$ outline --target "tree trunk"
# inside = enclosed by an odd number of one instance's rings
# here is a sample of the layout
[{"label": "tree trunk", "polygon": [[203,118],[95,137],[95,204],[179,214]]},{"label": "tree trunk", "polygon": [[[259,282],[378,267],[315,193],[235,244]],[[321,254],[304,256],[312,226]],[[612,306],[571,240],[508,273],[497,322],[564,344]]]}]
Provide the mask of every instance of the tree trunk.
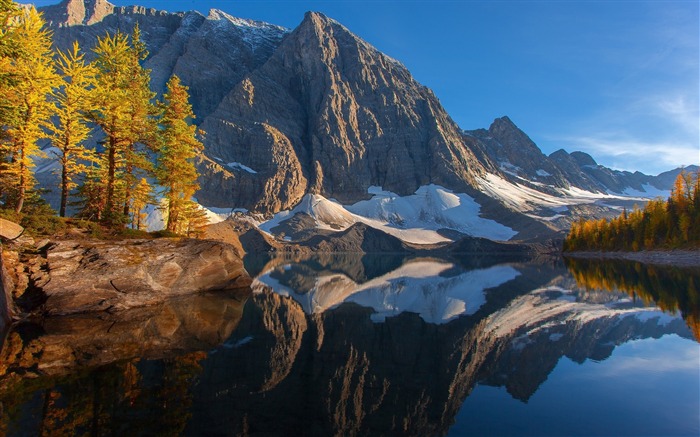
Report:
[{"label": "tree trunk", "polygon": [[26,176],[25,174],[26,170],[26,166],[24,160],[24,148],[20,149],[19,166],[19,179],[18,183],[19,185],[17,202],[15,210],[16,213],[20,213],[22,209],[26,194]]},{"label": "tree trunk", "polygon": [[125,196],[123,208],[123,213],[125,217],[128,217],[130,212],[130,204],[131,196],[130,194],[133,187],[132,178],[133,169],[134,165],[128,162],[126,168],[126,178],[125,176],[126,183]]},{"label": "tree trunk", "polygon": [[113,221],[114,205],[114,190],[116,167],[116,148],[117,146],[115,138],[110,136],[109,140],[108,155],[108,165],[107,194],[105,209],[105,215],[108,220]]},{"label": "tree trunk", "polygon": [[64,155],[62,159],[63,163],[61,177],[61,196],[59,214],[60,217],[65,217],[66,213],[67,202],[68,194],[68,179],[67,164],[64,151]]}]

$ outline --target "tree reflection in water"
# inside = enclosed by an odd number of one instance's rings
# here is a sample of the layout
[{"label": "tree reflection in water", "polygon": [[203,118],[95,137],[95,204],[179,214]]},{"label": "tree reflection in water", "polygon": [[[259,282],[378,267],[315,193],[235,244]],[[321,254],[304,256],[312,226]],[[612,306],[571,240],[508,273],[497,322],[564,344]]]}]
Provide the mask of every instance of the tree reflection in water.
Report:
[{"label": "tree reflection in water", "polygon": [[626,293],[634,300],[639,299],[648,305],[654,305],[666,312],[673,314],[680,313],[693,333],[696,340],[700,341],[700,268],[684,268],[650,265],[637,262],[618,260],[605,260],[574,258],[565,258],[566,265],[580,287],[591,289],[613,291],[620,291]]}]

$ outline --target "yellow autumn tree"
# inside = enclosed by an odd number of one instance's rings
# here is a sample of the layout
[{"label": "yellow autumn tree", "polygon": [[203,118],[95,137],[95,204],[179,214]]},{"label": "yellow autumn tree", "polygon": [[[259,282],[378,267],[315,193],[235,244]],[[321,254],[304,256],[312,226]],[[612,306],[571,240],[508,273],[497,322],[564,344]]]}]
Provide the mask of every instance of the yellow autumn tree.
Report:
[{"label": "yellow autumn tree", "polygon": [[89,108],[90,94],[93,87],[96,71],[92,65],[86,62],[76,41],[70,51],[58,53],[58,68],[63,80],[61,85],[54,95],[57,104],[51,138],[53,146],[58,150],[57,157],[60,163],[61,193],[59,215],[65,216],[70,191],[76,188],[76,178],[87,170],[86,164],[96,161],[95,151],[84,146],[91,131],[86,114]]},{"label": "yellow autumn tree", "polygon": [[11,56],[5,56],[0,64],[3,70],[2,75],[10,80],[3,88],[3,103],[6,107],[3,123],[5,130],[2,140],[2,165],[4,195],[6,202],[13,204],[16,213],[21,212],[28,193],[34,188],[35,182],[33,172],[34,158],[43,156],[37,141],[46,137],[45,129],[50,126],[50,118],[56,110],[50,97],[59,80],[54,65],[51,36],[44,26],[44,21],[34,7],[24,8],[9,24],[14,40]]},{"label": "yellow autumn tree", "polygon": [[161,128],[156,173],[158,182],[163,188],[163,194],[166,200],[167,230],[173,232],[182,231],[188,221],[194,221],[196,208],[190,204],[192,195],[199,187],[197,180],[198,174],[193,161],[197,153],[202,150],[203,145],[196,137],[196,127],[190,123],[194,117],[189,100],[188,88],[182,84],[177,76],[173,76],[168,82],[163,104],[163,115],[160,121]]}]

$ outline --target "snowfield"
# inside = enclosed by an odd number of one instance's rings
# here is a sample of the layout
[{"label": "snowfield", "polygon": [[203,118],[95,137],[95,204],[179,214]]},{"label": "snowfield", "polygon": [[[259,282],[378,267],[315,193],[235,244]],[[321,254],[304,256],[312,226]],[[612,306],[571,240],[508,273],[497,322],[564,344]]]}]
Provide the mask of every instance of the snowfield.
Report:
[{"label": "snowfield", "polygon": [[[517,234],[513,229],[497,222],[480,216],[481,206],[469,195],[455,192],[438,185],[431,184],[419,188],[413,195],[402,196],[375,186],[369,188],[370,199],[350,205],[343,205],[334,200],[315,194],[307,194],[293,210],[280,212],[270,220],[259,224],[260,229],[274,235],[274,228],[298,213],[305,213],[313,218],[318,229],[337,231],[343,230],[356,223],[363,223],[409,243],[420,244],[432,244],[453,241],[438,231],[443,230],[453,230],[467,235],[499,241],[507,241]],[[510,182],[494,173],[478,179],[481,190],[489,196],[497,199],[509,208],[544,222],[549,222],[562,218],[570,206],[597,203],[603,207],[606,200],[644,200],[669,193],[645,185],[646,192],[640,192],[629,189],[622,194],[589,192],[575,187],[559,190],[560,195],[552,195],[527,186]]]},{"label": "snowfield", "polygon": [[377,187],[370,187],[368,193],[374,196],[368,200],[345,206],[335,201],[316,194],[308,194],[294,209],[276,214],[271,220],[261,223],[259,227],[266,232],[273,233],[274,228],[297,213],[306,213],[315,219],[317,228],[336,231],[345,229],[358,222],[383,231],[406,242],[418,244],[430,244],[453,241],[437,232],[442,229],[455,230],[469,235],[497,240],[508,240],[518,232],[493,220],[483,218],[479,216],[480,206],[474,199],[465,194],[459,194],[437,185],[428,185],[419,188],[415,194],[403,197]]},{"label": "snowfield", "polygon": [[[524,213],[530,213],[545,208],[557,213],[566,211],[568,206],[584,204],[599,203],[606,200],[638,200],[643,201],[660,196],[667,197],[671,192],[656,189],[650,185],[644,185],[645,193],[628,188],[623,194],[611,193],[595,193],[572,186],[566,189],[558,189],[562,196],[556,196],[522,185],[508,181],[495,174],[488,174],[482,178],[477,178],[482,191],[492,197],[498,199],[511,209]],[[543,217],[533,214],[527,214],[534,218],[547,221],[555,219],[548,216]]]}]

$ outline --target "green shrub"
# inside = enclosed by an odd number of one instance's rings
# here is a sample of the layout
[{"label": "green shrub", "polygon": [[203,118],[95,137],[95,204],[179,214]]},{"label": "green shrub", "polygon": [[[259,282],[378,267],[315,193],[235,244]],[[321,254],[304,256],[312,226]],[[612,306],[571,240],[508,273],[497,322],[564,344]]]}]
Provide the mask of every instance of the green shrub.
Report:
[{"label": "green shrub", "polygon": [[178,238],[182,237],[182,236],[176,233],[164,229],[162,230],[156,231],[149,233],[155,238]]}]

